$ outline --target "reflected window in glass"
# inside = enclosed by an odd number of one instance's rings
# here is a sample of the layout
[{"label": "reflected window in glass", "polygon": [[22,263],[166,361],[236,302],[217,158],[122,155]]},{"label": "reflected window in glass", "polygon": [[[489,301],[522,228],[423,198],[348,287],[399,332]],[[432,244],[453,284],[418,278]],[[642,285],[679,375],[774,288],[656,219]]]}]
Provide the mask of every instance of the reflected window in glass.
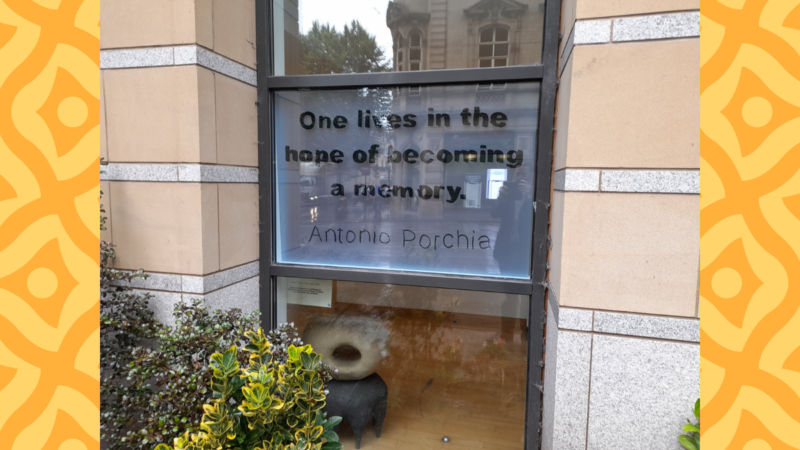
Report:
[{"label": "reflected window in glass", "polygon": [[508,29],[501,27],[492,27],[481,31],[481,43],[479,49],[479,67],[503,67],[508,65],[509,49],[509,33]]}]

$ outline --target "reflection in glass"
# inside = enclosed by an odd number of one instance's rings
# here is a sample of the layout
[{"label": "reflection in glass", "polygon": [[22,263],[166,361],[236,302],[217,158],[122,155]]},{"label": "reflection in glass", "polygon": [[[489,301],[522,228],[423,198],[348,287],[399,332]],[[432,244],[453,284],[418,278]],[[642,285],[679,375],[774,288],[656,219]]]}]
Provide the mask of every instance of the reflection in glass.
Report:
[{"label": "reflection in glass", "polygon": [[274,69],[276,75],[352,73],[511,66],[536,64],[540,62],[543,31],[544,0],[451,0],[445,1],[423,0],[274,0]]},{"label": "reflection in glass", "polygon": [[415,271],[523,279],[529,279],[533,212],[533,194],[539,83],[491,83],[483,84],[362,89],[275,91],[276,207],[276,258],[278,263]]},{"label": "reflection in glass", "polygon": [[[442,436],[449,436],[452,449],[522,449],[524,440],[528,333],[527,321],[529,296],[336,281],[278,278],[277,307],[279,322],[294,322],[305,343],[322,353],[323,362],[339,367],[340,380],[329,384],[328,407],[336,407],[338,392],[346,391],[364,409],[385,405],[380,437],[376,437],[376,430],[372,420],[365,421],[365,428],[344,423],[339,437],[347,449],[355,448],[355,438],[360,437],[361,450],[390,448],[407,449],[442,448]],[[374,386],[386,385],[385,395],[375,394]]]}]

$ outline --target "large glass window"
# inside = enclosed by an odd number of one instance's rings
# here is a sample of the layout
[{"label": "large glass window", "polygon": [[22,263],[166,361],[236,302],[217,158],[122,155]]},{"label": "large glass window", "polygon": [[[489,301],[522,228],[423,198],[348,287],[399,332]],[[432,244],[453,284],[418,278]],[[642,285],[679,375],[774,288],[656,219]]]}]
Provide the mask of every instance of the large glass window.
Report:
[{"label": "large glass window", "polygon": [[[539,64],[541,57],[544,15],[543,0],[451,0],[444,2],[410,0],[274,0],[274,70],[276,75],[288,75],[428,70]],[[407,45],[396,45],[399,41]]]},{"label": "large glass window", "polygon": [[521,279],[530,278],[535,152],[539,86],[536,82],[498,84],[495,91],[476,84],[419,87],[288,91],[275,91],[276,206],[277,214],[276,262],[280,263],[413,271]]},{"label": "large glass window", "polygon": [[[322,354],[322,361],[339,369],[338,380],[331,383],[326,407],[337,414],[364,414],[364,428],[356,418],[355,424],[346,423],[340,431],[340,439],[346,448],[354,449],[357,437],[363,450],[390,448],[407,449],[441,448],[444,436],[450,440],[449,448],[520,449],[524,443],[528,330],[528,297],[519,295],[308,279],[277,278],[278,322],[294,322],[305,342]],[[343,406],[342,396],[350,397],[349,406]]]},{"label": "large glass window", "polygon": [[547,225],[551,171],[560,10],[560,0],[273,0],[256,4],[259,19],[269,17],[272,23],[259,22],[258,51],[259,67],[259,162],[261,229],[260,255],[262,323],[272,329],[280,322],[295,322],[304,339],[340,370],[326,401],[329,414],[352,413],[340,435],[347,448],[396,448],[513,449],[539,448],[541,395],[538,389],[543,358]]}]

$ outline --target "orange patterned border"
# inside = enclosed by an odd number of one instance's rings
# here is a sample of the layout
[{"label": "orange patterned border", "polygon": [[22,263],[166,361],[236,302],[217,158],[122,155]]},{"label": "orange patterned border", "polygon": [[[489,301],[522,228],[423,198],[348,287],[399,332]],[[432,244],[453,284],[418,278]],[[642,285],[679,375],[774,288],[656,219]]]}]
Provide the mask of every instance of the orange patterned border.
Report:
[{"label": "orange patterned border", "polygon": [[[74,450],[99,448],[98,184],[99,120],[99,0],[6,0],[0,3],[0,449],[19,450],[35,449]],[[701,45],[702,179],[701,211],[702,421],[705,448],[800,449],[800,228],[800,1],[760,0],[703,0]]]},{"label": "orange patterned border", "polygon": [[800,228],[800,0],[724,0],[703,0],[701,6],[701,347],[702,436],[705,448],[758,450],[800,448]]},{"label": "orange patterned border", "polygon": [[99,209],[99,0],[0,0],[0,450],[52,449],[57,450],[99,449]]}]

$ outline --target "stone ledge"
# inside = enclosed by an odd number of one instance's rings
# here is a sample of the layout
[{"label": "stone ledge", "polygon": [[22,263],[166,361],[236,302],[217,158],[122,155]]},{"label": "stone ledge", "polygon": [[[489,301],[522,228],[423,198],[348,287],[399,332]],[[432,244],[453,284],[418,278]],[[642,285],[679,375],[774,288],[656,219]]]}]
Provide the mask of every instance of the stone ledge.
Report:
[{"label": "stone ledge", "polygon": [[612,38],[614,42],[620,42],[690,37],[700,36],[700,12],[696,12],[655,15],[613,19],[613,34]]},{"label": "stone ledge", "polygon": [[554,173],[554,189],[561,191],[588,191],[597,192],[600,188],[600,170],[566,169]]},{"label": "stone ledge", "polygon": [[100,69],[115,69],[188,65],[195,64],[254,86],[257,86],[257,72],[253,69],[197,45],[127,49],[101,50]]},{"label": "stone ledge", "polygon": [[139,289],[165,291],[178,294],[206,294],[226,287],[259,275],[259,262],[255,261],[246,264],[203,276],[198,276],[174,274],[148,273],[148,279],[135,279],[128,283],[119,282],[113,284],[120,285],[126,285]]},{"label": "stone ledge", "polygon": [[102,167],[101,181],[141,181],[164,182],[189,182],[212,183],[258,183],[258,168],[248,167],[217,165],[183,164],[151,164],[129,163],[110,163]]},{"label": "stone ledge", "polygon": [[598,311],[594,312],[594,331],[603,333],[643,337],[658,338],[700,343],[700,324],[698,319],[682,319],[669,317],[628,314]]},{"label": "stone ledge", "polygon": [[663,193],[694,194],[700,194],[700,171],[627,171],[623,170],[607,171],[603,170],[601,176],[601,190],[605,192]]},{"label": "stone ledge", "polygon": [[687,170],[670,171],[660,170],[611,170],[589,169],[564,169],[554,173],[554,190],[569,192],[606,192],[631,193],[700,194],[700,176],[699,171]]},{"label": "stone ledge", "polygon": [[672,317],[599,311],[562,307],[558,307],[557,324],[559,329],[564,330],[582,331],[625,336],[650,338],[699,343],[700,339],[700,324],[699,319],[685,319]]},{"label": "stone ledge", "polygon": [[179,302],[188,303],[193,299],[203,299],[208,310],[227,310],[233,308],[239,308],[243,313],[247,314],[259,309],[259,277],[255,276],[241,281],[209,293],[203,294],[197,294],[173,292],[153,291],[145,289],[135,289],[134,292],[141,294],[148,294],[152,296],[149,307],[154,313],[157,320],[168,325],[175,325],[175,320],[172,314],[174,305]]}]

